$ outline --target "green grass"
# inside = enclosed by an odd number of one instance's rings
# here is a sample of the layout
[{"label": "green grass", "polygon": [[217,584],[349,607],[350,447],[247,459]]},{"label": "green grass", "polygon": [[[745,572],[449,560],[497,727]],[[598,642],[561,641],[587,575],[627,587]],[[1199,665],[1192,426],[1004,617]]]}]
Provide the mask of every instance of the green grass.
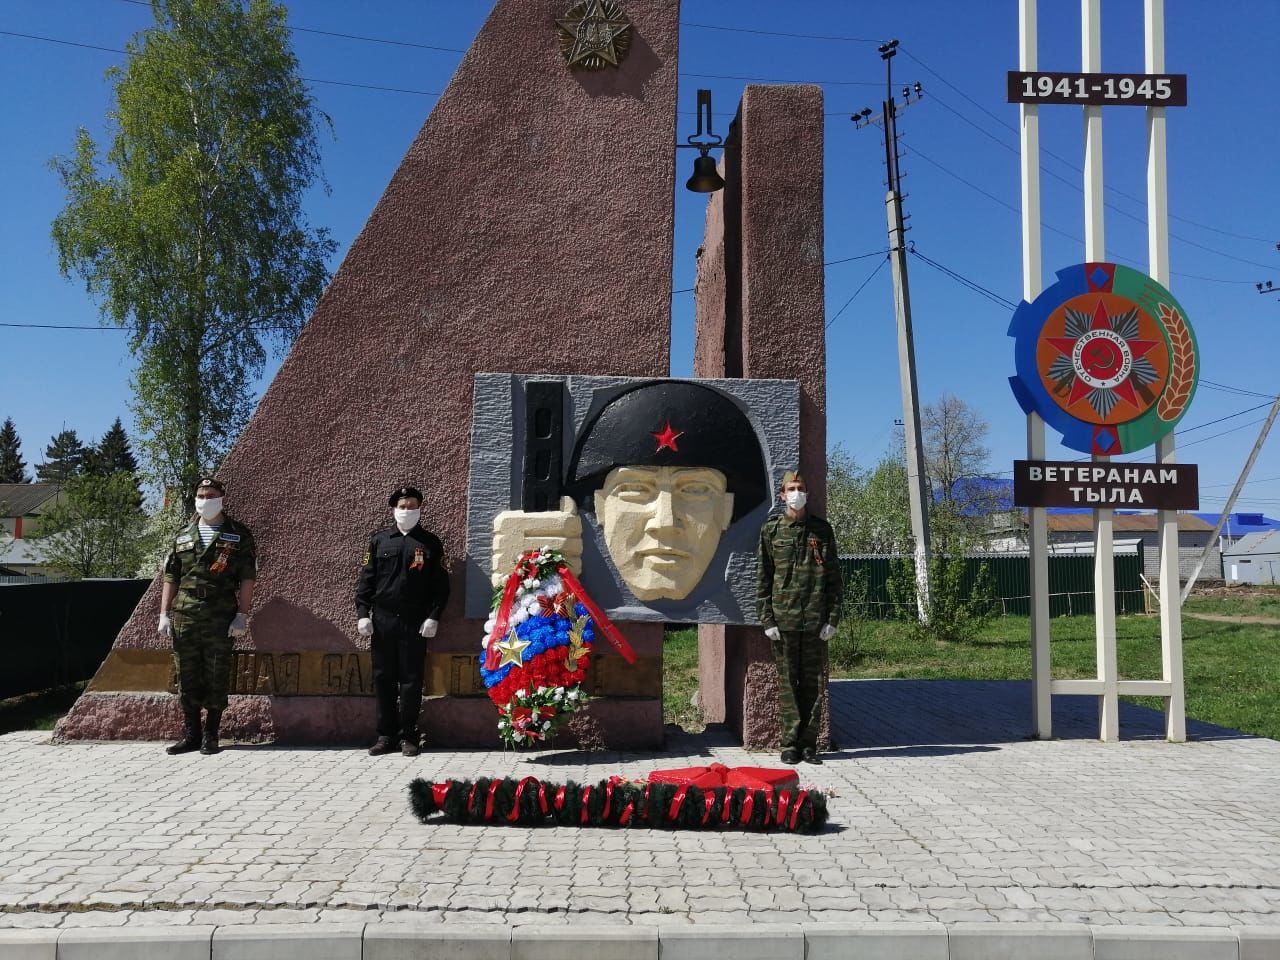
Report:
[{"label": "green grass", "polygon": [[1211,595],[1191,597],[1185,608],[1188,612],[1220,614],[1236,616],[1259,616],[1280,619],[1280,587],[1234,587],[1230,588],[1215,588]]},{"label": "green grass", "polygon": [[695,627],[666,631],[663,647],[663,668],[664,672],[663,695],[664,723],[674,724],[690,732],[699,732],[705,727],[700,710],[692,705],[692,699],[698,688],[698,635]]},{"label": "green grass", "polygon": [[0,734],[23,730],[52,730],[60,718],[66,714],[88,682],[82,682],[71,686],[0,700]]},{"label": "green grass", "polygon": [[[1280,740],[1280,625],[1224,623],[1183,618],[1184,674],[1188,717]],[[1004,616],[987,625],[973,640],[959,644],[920,640],[905,623],[880,621],[847,621],[831,643],[833,677],[941,679],[1030,679],[1029,618]],[[688,701],[698,682],[696,630],[669,631],[664,648],[664,708],[667,722],[690,728],[702,723]],[[1158,679],[1161,675],[1160,625],[1157,616],[1123,616],[1117,620],[1117,661],[1121,679]],[[1051,663],[1054,678],[1096,677],[1095,621],[1090,616],[1056,618],[1051,624]],[[1280,604],[1280,593],[1247,606],[1250,615],[1266,616]],[[1189,601],[1188,612],[1245,612],[1239,609],[1217,610],[1212,599]],[[1162,709],[1158,698],[1126,698],[1147,707]]]}]

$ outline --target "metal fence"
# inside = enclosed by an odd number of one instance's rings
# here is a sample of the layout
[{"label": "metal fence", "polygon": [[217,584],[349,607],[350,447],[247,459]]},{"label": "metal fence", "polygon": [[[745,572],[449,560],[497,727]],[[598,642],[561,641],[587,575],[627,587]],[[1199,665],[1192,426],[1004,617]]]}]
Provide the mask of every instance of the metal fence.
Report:
[{"label": "metal fence", "polygon": [[[839,557],[848,598],[855,611],[875,620],[891,617],[904,605],[914,609],[914,602],[897,599],[891,594],[890,579],[895,576],[909,580],[914,578],[914,560],[908,556],[863,555]],[[971,591],[981,569],[986,567],[994,583],[994,601],[1002,615],[1030,615],[1030,561],[1027,553],[994,553],[965,556],[962,587],[965,592]],[[1048,556],[1049,603],[1051,616],[1091,615],[1094,611],[1094,555],[1052,555]],[[1114,561],[1115,603],[1117,613],[1145,613],[1144,588],[1142,583],[1143,555],[1140,544],[1137,553],[1115,554]]]},{"label": "metal fence", "polygon": [[67,685],[92,677],[151,581],[147,580],[108,580],[50,581],[42,578],[40,583],[20,583],[0,587],[0,652],[6,669],[0,673],[0,698]]}]

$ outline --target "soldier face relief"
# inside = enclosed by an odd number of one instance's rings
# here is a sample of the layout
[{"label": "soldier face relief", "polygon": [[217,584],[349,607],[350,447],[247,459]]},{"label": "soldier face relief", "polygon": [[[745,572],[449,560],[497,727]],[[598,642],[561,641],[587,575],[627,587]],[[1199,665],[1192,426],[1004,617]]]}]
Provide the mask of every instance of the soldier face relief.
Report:
[{"label": "soldier face relief", "polygon": [[715,554],[723,531],[728,528],[733,512],[733,494],[728,492],[725,473],[711,468],[627,465],[611,469],[595,498],[596,513],[608,549],[621,576],[635,596],[642,601],[685,598],[695,589]]}]

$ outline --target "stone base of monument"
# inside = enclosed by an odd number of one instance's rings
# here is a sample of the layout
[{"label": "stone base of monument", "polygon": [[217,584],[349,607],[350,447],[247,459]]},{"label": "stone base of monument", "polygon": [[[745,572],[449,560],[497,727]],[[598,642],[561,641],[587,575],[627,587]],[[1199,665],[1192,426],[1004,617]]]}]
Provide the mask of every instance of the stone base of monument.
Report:
[{"label": "stone base of monument", "polygon": [[[369,650],[237,649],[232,654],[229,703],[220,727],[224,741],[320,746],[368,744],[376,736],[371,664]],[[593,656],[584,688],[594,699],[557,733],[552,748],[615,749],[659,749],[663,746],[662,681],[662,624],[626,624],[626,633],[638,656],[635,664],[628,664],[602,641]],[[68,740],[175,740],[183,730],[171,650],[119,648],[112,650],[82,696],[57,726],[55,738]],[[421,730],[428,746],[493,748],[502,745],[497,731],[497,711],[480,680],[478,643],[463,650],[430,650],[426,657]]]},{"label": "stone base of monument", "polygon": [[[374,737],[374,707],[371,697],[292,698],[288,697],[232,696],[220,727],[223,742],[260,743],[271,742],[302,746],[366,746]],[[175,740],[182,734],[182,716],[176,695],[163,693],[124,693],[96,694],[89,691],[79,699],[70,713],[57,725],[55,740]],[[638,697],[602,700],[588,705],[546,745],[546,749],[625,750],[654,750],[663,747],[662,699]],[[496,708],[486,696],[425,698],[421,724],[426,750],[434,746],[492,748],[500,745],[496,727]]]},{"label": "stone base of monument", "polygon": [[[706,723],[725,723],[748,750],[777,749],[781,734],[778,711],[778,675],[769,641],[758,626],[704,624],[699,626],[699,661],[700,679],[699,702]],[[819,751],[835,749],[830,732],[831,727],[829,690],[824,683],[824,706],[818,738]]]}]

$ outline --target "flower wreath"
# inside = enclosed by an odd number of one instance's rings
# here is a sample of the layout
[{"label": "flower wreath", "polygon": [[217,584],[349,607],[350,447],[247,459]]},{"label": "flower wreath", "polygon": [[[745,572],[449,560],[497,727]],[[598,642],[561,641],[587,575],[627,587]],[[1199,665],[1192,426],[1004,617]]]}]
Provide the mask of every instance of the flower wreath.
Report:
[{"label": "flower wreath", "polygon": [[588,596],[560,553],[545,547],[522,556],[495,599],[484,633],[481,677],[491,699],[498,708],[498,731],[507,747],[526,747],[545,742],[587,699],[582,685],[595,641],[601,632],[629,664],[635,661],[634,651],[614,626]]}]

